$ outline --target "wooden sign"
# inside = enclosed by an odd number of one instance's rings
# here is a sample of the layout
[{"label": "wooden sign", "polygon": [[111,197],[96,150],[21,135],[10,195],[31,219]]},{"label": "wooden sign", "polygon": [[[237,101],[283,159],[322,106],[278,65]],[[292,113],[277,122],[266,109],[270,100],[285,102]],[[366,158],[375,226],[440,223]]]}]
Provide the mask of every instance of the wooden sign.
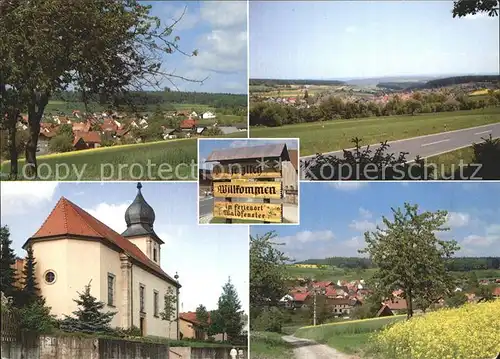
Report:
[{"label": "wooden sign", "polygon": [[279,162],[275,161],[264,161],[263,163],[255,162],[238,163],[228,164],[218,164],[213,167],[212,172],[212,177],[214,180],[221,179],[248,179],[281,178],[282,175]]},{"label": "wooden sign", "polygon": [[220,202],[216,201],[214,204],[214,208],[213,213],[214,217],[233,219],[239,219],[259,221],[278,223],[282,222],[282,204],[253,203],[247,202],[246,203],[230,202]]},{"label": "wooden sign", "polygon": [[234,180],[230,182],[213,182],[213,195],[217,198],[248,198],[271,199],[278,199],[282,198],[282,182],[270,181],[262,181],[258,182],[252,181]]}]

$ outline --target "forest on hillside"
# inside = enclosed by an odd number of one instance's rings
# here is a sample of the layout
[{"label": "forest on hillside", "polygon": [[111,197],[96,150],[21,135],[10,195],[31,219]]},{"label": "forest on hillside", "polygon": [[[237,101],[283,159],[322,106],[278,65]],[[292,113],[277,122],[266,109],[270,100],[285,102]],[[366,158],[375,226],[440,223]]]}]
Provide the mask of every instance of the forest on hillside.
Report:
[{"label": "forest on hillside", "polygon": [[[500,269],[500,257],[457,257],[446,260],[447,269],[451,271],[462,271],[494,269]],[[374,268],[373,264],[369,258],[353,257],[328,257],[330,258],[318,259],[311,259],[294,263],[297,264],[313,264],[335,266],[335,267],[353,269],[363,269]]]},{"label": "forest on hillside", "polygon": [[430,89],[461,84],[483,82],[493,82],[500,81],[500,76],[496,75],[480,75],[478,76],[475,75],[471,76],[459,76],[443,78],[432,80],[425,82],[382,82],[376,85],[378,86],[376,87],[396,90]]},{"label": "forest on hillside", "polygon": [[[216,108],[246,108],[247,104],[247,96],[238,94],[211,93],[171,91],[167,88],[163,91],[155,91],[133,92],[116,95],[113,99],[107,98],[90,98],[89,100],[100,104],[113,103],[117,105],[128,105],[143,106],[154,105],[167,106],[171,104],[189,104],[204,105]],[[83,101],[83,93],[76,91],[65,91],[54,94],[51,100],[70,102],[79,102]]]},{"label": "forest on hillside", "polygon": [[336,80],[320,80],[304,79],[300,80],[296,79],[249,79],[249,86],[268,86],[272,87],[272,86],[295,85],[315,85],[334,86],[345,85],[346,83],[342,81]]}]

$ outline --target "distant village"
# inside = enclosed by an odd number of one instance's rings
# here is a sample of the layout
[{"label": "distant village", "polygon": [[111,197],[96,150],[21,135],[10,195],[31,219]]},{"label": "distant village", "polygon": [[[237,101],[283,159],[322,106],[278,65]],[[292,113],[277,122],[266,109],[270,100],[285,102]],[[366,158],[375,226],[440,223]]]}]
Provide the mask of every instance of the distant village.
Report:
[{"label": "distant village", "polygon": [[[325,97],[334,95],[342,97],[346,102],[374,102],[378,104],[386,104],[392,99],[397,96],[400,100],[405,101],[411,99],[414,92],[418,92],[422,94],[441,92],[450,92],[449,96],[453,97],[453,94],[458,92],[467,93],[483,89],[495,89],[492,83],[466,83],[464,84],[456,85],[438,88],[411,90],[398,90],[386,88],[367,88],[347,86],[339,86],[334,88],[334,90],[325,90],[318,92],[313,96],[308,93],[313,87],[309,85],[294,86],[299,89],[296,96],[284,96],[280,95],[281,90],[278,87],[278,94],[274,96],[261,96],[261,92],[252,94],[252,102],[278,103],[277,104],[292,106],[299,109],[308,108],[319,105]],[[283,93],[290,89],[282,88]]]},{"label": "distant village", "polygon": [[[338,280],[337,282],[327,281],[319,281],[302,278],[295,278],[296,285],[291,287],[288,294],[281,298],[280,303],[283,307],[292,310],[306,310],[310,308],[314,305],[314,296],[321,296],[328,311],[335,317],[349,318],[355,309],[363,305],[366,299],[372,292],[363,279],[349,281],[343,280]],[[388,316],[402,314],[406,313],[407,305],[406,299],[404,299],[403,290],[396,290],[392,292],[392,298],[381,302],[376,317]],[[494,284],[493,291],[493,297],[500,299],[500,278],[494,279],[483,279],[479,281],[479,285],[489,285]],[[453,292],[460,292],[464,293],[469,303],[477,303],[483,298],[473,293],[468,293],[464,288],[456,287]],[[445,306],[445,298],[441,298],[434,303],[434,307],[437,308]],[[415,313],[420,312],[416,308]]]},{"label": "distant village", "polygon": [[[217,115],[210,111],[199,113],[192,111],[178,111],[164,112],[162,120],[153,119],[147,114],[132,118],[127,114],[114,111],[108,111],[100,113],[86,113],[74,109],[70,115],[46,115],[41,124],[37,151],[39,155],[54,152],[50,145],[51,140],[59,134],[64,125],[70,125],[73,133],[72,150],[78,150],[96,148],[102,146],[137,143],[143,142],[144,138],[141,134],[147,133],[151,128],[153,123],[160,126],[155,127],[155,132],[159,132],[157,140],[168,140],[201,136],[225,135],[247,130],[247,123],[237,123],[229,125],[219,125]],[[26,115],[23,115],[18,123],[18,130],[24,131],[28,129]]]}]

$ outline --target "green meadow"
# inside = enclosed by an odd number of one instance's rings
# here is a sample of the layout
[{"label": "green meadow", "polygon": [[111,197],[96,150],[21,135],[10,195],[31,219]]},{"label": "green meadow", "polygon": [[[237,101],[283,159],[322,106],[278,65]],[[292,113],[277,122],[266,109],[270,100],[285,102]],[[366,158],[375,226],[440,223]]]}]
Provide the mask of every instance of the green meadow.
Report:
[{"label": "green meadow", "polygon": [[353,147],[352,139],[356,137],[362,139],[362,145],[379,143],[386,140],[390,141],[437,133],[500,122],[500,107],[473,110],[427,114],[381,117],[375,117],[347,120],[337,120],[287,125],[279,127],[251,127],[250,132],[250,137],[300,138],[301,155],[310,155],[349,148]]}]

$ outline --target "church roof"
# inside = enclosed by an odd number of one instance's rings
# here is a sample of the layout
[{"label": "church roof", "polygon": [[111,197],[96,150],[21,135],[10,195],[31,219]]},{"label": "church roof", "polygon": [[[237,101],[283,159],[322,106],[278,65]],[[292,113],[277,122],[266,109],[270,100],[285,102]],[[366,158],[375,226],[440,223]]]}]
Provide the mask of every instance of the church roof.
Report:
[{"label": "church roof", "polygon": [[137,236],[150,235],[161,244],[165,243],[155,234],[153,227],[155,219],[155,214],[153,208],[147,203],[142,194],[141,191],[142,186],[140,182],[137,185],[137,194],[133,202],[127,209],[125,213],[125,220],[128,228],[122,233],[122,236],[127,238]]},{"label": "church roof", "polygon": [[152,261],[134,244],[122,236],[64,197],[61,198],[40,228],[29,240],[72,235],[98,239],[105,241],[120,248],[120,250],[141,264],[154,271],[157,275],[180,288],[180,284],[166,273],[156,264]]}]

